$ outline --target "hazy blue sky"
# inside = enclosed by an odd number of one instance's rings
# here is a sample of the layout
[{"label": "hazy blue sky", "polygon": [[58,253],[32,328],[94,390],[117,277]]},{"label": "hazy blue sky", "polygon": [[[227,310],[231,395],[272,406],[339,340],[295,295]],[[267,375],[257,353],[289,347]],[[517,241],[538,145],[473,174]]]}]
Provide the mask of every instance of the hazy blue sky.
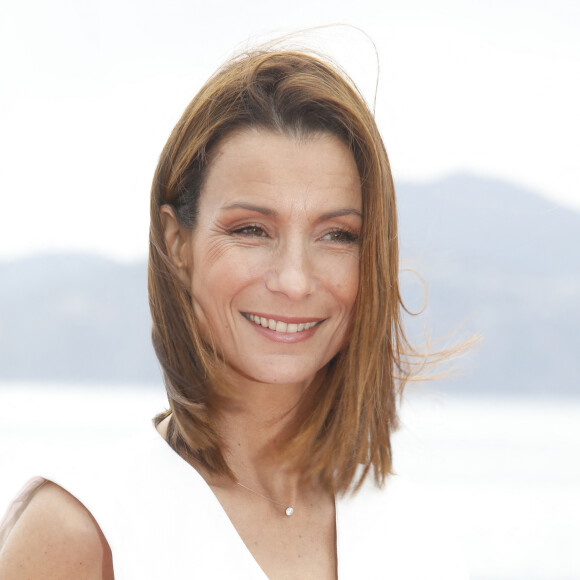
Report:
[{"label": "hazy blue sky", "polygon": [[[268,34],[342,21],[362,28],[376,41],[381,67],[376,113],[397,180],[426,180],[455,171],[469,171],[519,183],[580,210],[580,37],[580,3],[574,0],[437,1],[300,0],[282,3],[269,0],[193,2],[182,0],[4,0],[0,25],[0,144],[1,164],[0,259],[42,250],[92,250],[123,258],[142,257],[146,254],[149,186],[156,160],[173,124],[206,77],[237,47]],[[373,49],[364,36],[351,30],[335,29],[305,37],[343,62],[370,100],[373,96],[376,68]]]}]

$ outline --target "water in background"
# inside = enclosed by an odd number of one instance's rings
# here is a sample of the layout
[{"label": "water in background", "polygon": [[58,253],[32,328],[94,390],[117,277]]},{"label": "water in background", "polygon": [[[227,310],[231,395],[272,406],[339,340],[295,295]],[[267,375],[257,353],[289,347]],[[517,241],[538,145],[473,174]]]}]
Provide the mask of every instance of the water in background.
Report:
[{"label": "water in background", "polygon": [[[580,399],[535,399],[445,396],[434,391],[409,394],[402,409],[403,427],[394,439],[395,465],[398,473],[427,485],[440,501],[459,516],[459,528],[465,544],[472,580],[580,580]],[[98,386],[78,388],[39,384],[0,384],[0,512],[30,475],[36,474],[56,458],[91,452],[91,448],[104,442],[126,437],[145,428],[153,415],[167,406],[162,387]]]}]

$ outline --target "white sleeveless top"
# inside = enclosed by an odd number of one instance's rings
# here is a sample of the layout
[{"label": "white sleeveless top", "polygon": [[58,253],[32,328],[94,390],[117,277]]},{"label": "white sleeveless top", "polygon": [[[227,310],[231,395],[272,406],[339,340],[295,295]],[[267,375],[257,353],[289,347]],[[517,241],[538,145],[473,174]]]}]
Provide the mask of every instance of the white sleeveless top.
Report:
[{"label": "white sleeveless top", "polygon": [[[90,456],[90,467],[83,465],[89,461],[81,459],[68,466],[32,479],[10,506],[0,529],[0,546],[38,486],[48,479],[61,486],[83,503],[97,521],[111,548],[116,580],[205,579],[267,580],[266,576],[240,537],[211,489],[197,471],[172,450],[156,431],[152,432],[135,442],[106,450],[98,457]],[[434,501],[426,501],[421,492],[406,482],[391,476],[384,489],[379,489],[371,482],[366,482],[357,495],[336,498],[338,574],[340,580],[382,579],[395,580],[465,580],[467,576],[461,553],[448,530],[446,509],[434,510]]]}]

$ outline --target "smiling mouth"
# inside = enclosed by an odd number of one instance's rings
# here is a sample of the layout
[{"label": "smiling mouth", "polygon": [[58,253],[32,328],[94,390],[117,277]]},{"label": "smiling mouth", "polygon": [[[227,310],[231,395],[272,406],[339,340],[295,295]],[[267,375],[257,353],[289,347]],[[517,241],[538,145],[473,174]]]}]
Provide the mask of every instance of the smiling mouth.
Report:
[{"label": "smiling mouth", "polygon": [[261,317],[250,313],[242,313],[244,317],[245,317],[252,322],[263,327],[280,333],[291,334],[304,331],[312,328],[322,322],[322,320],[302,323],[288,323],[268,318]]}]

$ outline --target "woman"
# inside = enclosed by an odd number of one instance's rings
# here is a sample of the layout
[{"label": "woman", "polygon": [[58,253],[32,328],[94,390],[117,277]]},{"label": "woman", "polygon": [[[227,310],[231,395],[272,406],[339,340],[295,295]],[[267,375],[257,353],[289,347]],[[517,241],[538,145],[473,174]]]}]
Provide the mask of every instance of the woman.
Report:
[{"label": "woman", "polygon": [[272,50],[249,53],[230,62],[208,81],[185,111],[164,148],[152,186],[149,284],[154,346],[164,373],[170,409],[155,419],[157,431],[148,442],[89,460],[90,467],[32,481],[10,519],[16,522],[1,554],[1,578],[113,578],[141,578],[461,578],[454,552],[442,538],[441,522],[431,520],[415,493],[393,481],[390,436],[397,423],[396,398],[409,376],[409,350],[401,326],[395,198],[388,158],[373,117],[352,83],[334,67],[308,53]]}]

